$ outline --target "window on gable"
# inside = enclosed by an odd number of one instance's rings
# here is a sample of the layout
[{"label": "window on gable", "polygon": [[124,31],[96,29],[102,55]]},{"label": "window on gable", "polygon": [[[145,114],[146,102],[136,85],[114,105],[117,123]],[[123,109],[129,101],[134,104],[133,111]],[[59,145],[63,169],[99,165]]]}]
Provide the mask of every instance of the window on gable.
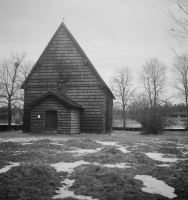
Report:
[{"label": "window on gable", "polygon": [[66,83],[64,82],[57,82],[57,93],[62,94],[66,94]]}]

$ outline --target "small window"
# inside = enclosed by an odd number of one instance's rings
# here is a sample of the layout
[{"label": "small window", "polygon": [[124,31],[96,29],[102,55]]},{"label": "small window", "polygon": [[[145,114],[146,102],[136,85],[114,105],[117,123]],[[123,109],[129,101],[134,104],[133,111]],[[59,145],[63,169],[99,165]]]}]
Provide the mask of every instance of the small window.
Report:
[{"label": "small window", "polygon": [[57,93],[62,94],[66,94],[66,83],[64,82],[57,82]]}]

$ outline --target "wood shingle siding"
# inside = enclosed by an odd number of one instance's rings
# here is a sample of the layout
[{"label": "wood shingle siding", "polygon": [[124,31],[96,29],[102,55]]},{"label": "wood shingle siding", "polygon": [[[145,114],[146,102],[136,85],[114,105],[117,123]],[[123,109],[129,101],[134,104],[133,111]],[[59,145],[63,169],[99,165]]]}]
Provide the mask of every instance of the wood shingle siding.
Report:
[{"label": "wood shingle siding", "polygon": [[[48,111],[57,111],[57,133],[59,133],[70,134],[70,130],[71,114],[71,109],[61,104],[58,100],[53,97],[46,97],[44,100],[37,103],[32,107],[31,116],[31,132],[36,133],[40,133],[44,131],[45,131],[45,112]],[[37,118],[37,115],[40,115],[40,119]]]},{"label": "wood shingle siding", "polygon": [[[37,125],[37,122],[32,121],[34,113],[37,112],[37,108],[42,113],[47,107],[43,107],[40,103],[36,105],[32,109],[27,105],[49,91],[56,93],[57,91],[57,82],[64,81],[66,89],[65,93],[68,98],[78,103],[84,109],[81,113],[72,108],[68,114],[65,108],[60,109],[61,105],[55,101],[48,102],[48,108],[61,110],[61,112],[65,112],[66,122],[69,123],[73,122],[70,128],[68,123],[67,126],[71,130],[62,129],[58,129],[59,134],[63,130],[65,130],[69,133],[78,133],[80,132],[89,133],[93,132],[98,133],[106,132],[106,130],[111,130],[111,127],[107,128],[106,125],[111,126],[111,112],[112,105],[108,102],[113,102],[113,95],[91,63],[76,41],[63,23],[62,23],[51,40],[39,59],[21,88],[25,88],[24,113],[24,130],[25,132],[37,130],[37,133],[43,127],[44,129],[44,122],[38,122],[37,126],[29,123],[31,122]],[[58,128],[62,122],[62,127],[65,127],[64,122],[58,111],[57,119],[58,124]],[[107,113],[110,113],[108,118]],[[108,98],[111,100],[107,102]],[[103,87],[100,87],[102,83]]]},{"label": "wood shingle siding", "polygon": [[71,134],[76,134],[80,133],[80,111],[75,109],[71,111]]}]

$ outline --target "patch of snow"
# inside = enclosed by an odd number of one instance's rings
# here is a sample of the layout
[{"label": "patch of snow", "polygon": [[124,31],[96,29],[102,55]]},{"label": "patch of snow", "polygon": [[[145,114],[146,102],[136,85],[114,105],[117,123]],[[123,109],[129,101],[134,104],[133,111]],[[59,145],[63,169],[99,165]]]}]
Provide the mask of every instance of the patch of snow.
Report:
[{"label": "patch of snow", "polygon": [[188,152],[185,152],[181,151],[184,155],[188,154]]},{"label": "patch of snow", "polygon": [[55,168],[57,172],[64,171],[64,172],[68,172],[70,174],[74,172],[74,169],[72,169],[80,165],[85,164],[91,164],[88,162],[86,162],[82,160],[79,161],[77,161],[72,163],[60,162],[55,164],[51,164],[51,166]]},{"label": "patch of snow", "polygon": [[146,145],[146,143],[136,143],[136,147],[138,145]]},{"label": "patch of snow", "polygon": [[121,148],[117,148],[124,153],[128,153],[132,151],[128,151],[125,147],[119,147]]},{"label": "patch of snow", "polygon": [[99,143],[103,145],[112,146],[120,146],[122,145],[117,145],[117,142],[107,142],[101,141],[97,141],[95,142]]},{"label": "patch of snow", "polygon": [[77,161],[72,163],[60,162],[55,164],[51,164],[51,166],[55,168],[57,172],[63,171],[64,172],[68,172],[70,174],[74,172],[74,168],[80,165],[85,164],[99,165],[99,166],[111,168],[131,168],[131,166],[124,165],[127,163],[122,163],[110,164],[106,164],[94,163],[86,162],[82,160],[79,161]]},{"label": "patch of snow", "polygon": [[169,126],[166,128],[164,129],[185,129],[185,126],[178,125],[172,126],[174,125],[170,126]]},{"label": "patch of snow", "polygon": [[11,165],[8,165],[3,168],[0,169],[0,173],[4,173],[11,169],[13,167],[19,166],[20,163],[16,163],[10,162]]},{"label": "patch of snow", "polygon": [[175,194],[174,193],[174,188],[167,185],[164,181],[158,180],[157,179],[147,175],[136,175],[134,178],[138,180],[144,181],[143,182],[144,186],[147,186],[142,188],[142,191],[153,194],[158,194],[162,195],[171,199],[178,196]]},{"label": "patch of snow", "polygon": [[63,198],[70,197],[82,200],[97,200],[99,199],[95,199],[89,196],[77,195],[74,194],[74,191],[69,191],[68,188],[72,186],[74,184],[75,180],[66,179],[62,182],[61,182],[63,186],[57,191],[55,192],[59,193],[59,194],[52,197],[54,199],[59,198]]},{"label": "patch of snow", "polygon": [[55,138],[48,136],[50,137],[30,137],[26,138],[22,137],[14,138],[10,138],[2,139],[1,137],[0,142],[12,142],[25,143],[33,141],[43,140],[44,139],[48,139],[52,141],[66,141],[70,139],[66,138]]},{"label": "patch of snow", "polygon": [[178,158],[166,158],[162,157],[165,155],[161,153],[145,153],[147,156],[154,160],[165,162],[175,162],[179,160]]},{"label": "patch of snow", "polygon": [[24,153],[26,151],[14,151],[13,155],[16,155]]},{"label": "patch of snow", "polygon": [[33,143],[28,142],[26,143],[22,143],[22,145],[26,145],[33,144]]},{"label": "patch of snow", "polygon": [[54,143],[49,143],[54,145],[65,146],[62,144],[60,144],[56,142],[52,142]]},{"label": "patch of snow", "polygon": [[170,164],[159,164],[161,165],[157,165],[155,166],[164,167],[170,167]]},{"label": "patch of snow", "polygon": [[178,144],[178,147],[176,148],[184,149],[188,149],[188,144]]},{"label": "patch of snow", "polygon": [[101,165],[104,167],[113,168],[131,168],[131,166],[126,166],[125,163],[117,163],[115,164],[105,164]]},{"label": "patch of snow", "polygon": [[103,148],[98,148],[96,149],[80,149],[69,151],[64,151],[67,152],[72,153],[76,153],[77,155],[75,156],[79,156],[84,155],[90,153],[95,153],[101,150]]},{"label": "patch of snow", "polygon": [[126,163],[122,163],[110,164],[102,164],[98,163],[94,162],[96,163],[91,163],[89,164],[96,165],[103,167],[114,168],[122,168],[120,169],[125,168],[131,168],[131,166],[127,166]]}]

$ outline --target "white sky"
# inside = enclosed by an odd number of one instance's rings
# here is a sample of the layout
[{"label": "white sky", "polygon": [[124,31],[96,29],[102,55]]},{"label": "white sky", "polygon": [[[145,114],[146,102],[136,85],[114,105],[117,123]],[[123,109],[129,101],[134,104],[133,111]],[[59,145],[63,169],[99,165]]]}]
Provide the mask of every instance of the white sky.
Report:
[{"label": "white sky", "polygon": [[109,78],[117,68],[128,65],[133,69],[136,82],[137,73],[145,62],[151,57],[156,57],[167,64],[168,68],[168,76],[171,80],[171,73],[172,61],[174,54],[169,45],[178,53],[182,53],[186,52],[186,48],[182,46],[165,31],[171,28],[172,23],[168,15],[170,9],[176,15],[180,14],[178,8],[169,0],[78,0],[0,0],[0,59],[7,57],[10,51],[17,52],[25,51],[29,53],[28,58],[35,62],[37,60],[64,18],[64,22],[77,41],[85,52],[105,82],[109,85]]}]

